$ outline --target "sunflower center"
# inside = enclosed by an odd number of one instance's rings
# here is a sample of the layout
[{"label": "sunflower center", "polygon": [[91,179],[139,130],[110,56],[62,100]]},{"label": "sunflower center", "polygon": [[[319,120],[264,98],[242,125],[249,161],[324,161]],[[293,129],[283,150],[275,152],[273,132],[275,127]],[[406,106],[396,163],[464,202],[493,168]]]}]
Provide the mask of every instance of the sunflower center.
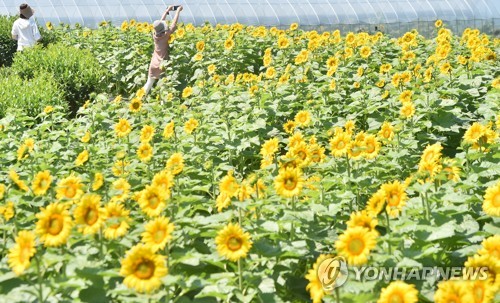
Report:
[{"label": "sunflower center", "polygon": [[339,141],[337,145],[337,149],[341,149],[345,148],[346,145],[344,141]]},{"label": "sunflower center", "polygon": [[72,186],[70,186],[66,188],[65,195],[68,198],[73,198],[76,194],[76,189]]},{"label": "sunflower center", "polygon": [[475,299],[475,302],[483,302],[484,296],[485,291],[482,285],[476,285],[473,290],[473,294]]},{"label": "sunflower center", "polygon": [[300,159],[305,160],[307,156],[307,155],[304,151],[300,151],[296,154],[298,155]]},{"label": "sunflower center", "polygon": [[160,199],[156,196],[151,196],[149,200],[149,204],[150,208],[155,209],[157,208],[160,202]]},{"label": "sunflower center", "polygon": [[392,192],[388,200],[389,200],[388,203],[391,206],[396,206],[398,205],[400,201],[399,196],[397,193],[393,192]]},{"label": "sunflower center", "polygon": [[492,200],[493,202],[494,207],[500,207],[500,193],[499,193],[495,195]]},{"label": "sunflower center", "polygon": [[389,138],[391,134],[391,133],[389,130],[385,130],[383,134],[383,135],[385,138]]},{"label": "sunflower center", "polygon": [[448,298],[448,302],[451,303],[461,303],[461,299],[454,294],[453,294]]},{"label": "sunflower center", "polygon": [[364,150],[368,153],[373,153],[375,150],[375,148],[373,144],[369,143],[366,146],[366,150]]},{"label": "sunflower center", "polygon": [[426,159],[424,160],[429,162],[434,159],[434,151],[433,153],[432,151],[428,153],[425,158]]},{"label": "sunflower center", "polygon": [[401,293],[397,292],[392,294],[391,294],[387,302],[390,303],[404,303],[404,299]]},{"label": "sunflower center", "polygon": [[40,184],[39,184],[41,188],[45,188],[48,184],[47,180],[46,179],[42,179],[40,182]]},{"label": "sunflower center", "polygon": [[122,124],[120,127],[120,131],[122,132],[126,132],[128,128],[125,124]]},{"label": "sunflower center", "polygon": [[238,251],[242,246],[243,242],[241,238],[232,236],[234,237],[230,237],[227,242],[227,247],[232,251]]},{"label": "sunflower center", "polygon": [[155,269],[155,264],[150,260],[142,260],[142,262],[138,264],[136,268],[135,269],[135,274],[139,279],[143,279],[145,280],[150,278],[153,276]]},{"label": "sunflower center", "polygon": [[30,255],[31,250],[29,246],[22,246],[20,252],[19,257],[19,261],[20,259],[21,263],[24,263],[25,261],[29,261]]},{"label": "sunflower center", "polygon": [[133,104],[132,102],[132,107],[137,110],[139,107],[139,103],[138,102],[134,102]]},{"label": "sunflower center", "polygon": [[163,229],[159,229],[154,232],[153,238],[155,243],[161,243],[165,237],[166,233],[167,232]]},{"label": "sunflower center", "polygon": [[294,177],[287,177],[289,178],[285,178],[284,183],[284,187],[288,190],[292,190],[296,188],[297,182]]},{"label": "sunflower center", "polygon": [[63,229],[64,223],[64,219],[62,215],[58,214],[52,214],[49,219],[48,221],[47,228],[48,233],[50,233],[52,235],[58,235],[61,231]]},{"label": "sunflower center", "polygon": [[98,219],[98,211],[94,208],[89,208],[84,217],[84,219],[88,226],[89,225],[93,225]]},{"label": "sunflower center", "polygon": [[356,239],[351,240],[348,245],[348,249],[353,255],[357,255],[361,254],[364,249],[365,245],[363,240],[358,238],[354,238]]}]

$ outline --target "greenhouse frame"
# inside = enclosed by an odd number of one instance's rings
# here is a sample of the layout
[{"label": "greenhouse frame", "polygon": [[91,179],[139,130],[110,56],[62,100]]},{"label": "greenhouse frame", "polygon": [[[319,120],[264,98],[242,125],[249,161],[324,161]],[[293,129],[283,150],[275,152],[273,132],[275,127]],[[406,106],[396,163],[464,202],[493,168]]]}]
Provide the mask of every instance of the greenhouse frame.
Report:
[{"label": "greenhouse frame", "polygon": [[[338,29],[342,31],[382,31],[394,35],[398,35],[412,29],[416,29],[424,35],[432,33],[434,21],[441,18],[449,28],[458,34],[468,27],[477,28],[483,32],[497,36],[500,36],[500,0],[494,0],[200,0],[169,1],[159,0],[107,0],[103,1],[93,0],[32,0],[27,2],[35,8],[37,21],[42,25],[49,21],[55,24],[78,24],[89,27],[96,27],[102,21],[109,21],[116,25],[125,20],[131,20],[151,22],[158,18],[167,6],[173,4],[185,6],[180,21],[200,26],[207,22],[214,24],[228,24],[237,22],[248,25],[262,25],[268,27],[286,28],[292,23],[299,23],[301,28],[320,31]],[[0,0],[0,15],[16,15],[22,0]]]}]

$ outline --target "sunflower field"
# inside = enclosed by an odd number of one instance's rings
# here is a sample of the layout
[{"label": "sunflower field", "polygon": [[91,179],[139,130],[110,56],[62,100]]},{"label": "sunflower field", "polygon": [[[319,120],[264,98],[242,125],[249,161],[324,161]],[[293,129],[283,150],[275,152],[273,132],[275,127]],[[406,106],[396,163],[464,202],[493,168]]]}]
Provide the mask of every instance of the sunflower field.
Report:
[{"label": "sunflower field", "polygon": [[[152,50],[151,25],[129,21],[116,28],[105,22],[96,29],[47,24],[44,34],[53,44],[85,50],[107,71],[99,74],[102,85],[70,116],[65,105],[48,105],[34,115],[10,108],[0,120],[0,302],[405,302],[498,302],[500,282],[500,40],[470,29],[454,34],[438,19],[433,37],[424,37],[414,30],[396,38],[380,33],[352,33],[304,31],[296,24],[287,29],[234,25],[179,26],[170,41],[172,59],[164,63],[165,75],[149,95],[142,90]],[[356,281],[351,273],[346,283],[331,293],[324,290],[317,273],[320,262],[330,256],[343,256],[351,269],[361,266],[410,268],[437,267],[487,267],[487,280],[468,280],[458,276],[448,280]],[[40,46],[13,57],[27,63]]]}]

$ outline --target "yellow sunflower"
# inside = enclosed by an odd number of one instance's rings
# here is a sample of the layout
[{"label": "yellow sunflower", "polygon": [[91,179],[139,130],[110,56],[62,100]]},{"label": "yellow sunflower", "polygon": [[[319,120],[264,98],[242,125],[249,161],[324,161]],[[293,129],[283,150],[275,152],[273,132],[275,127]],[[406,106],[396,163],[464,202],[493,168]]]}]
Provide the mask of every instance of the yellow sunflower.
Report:
[{"label": "yellow sunflower", "polygon": [[309,111],[304,110],[298,112],[295,117],[295,123],[300,126],[304,127],[309,125],[311,121],[311,115]]},{"label": "yellow sunflower", "polygon": [[322,163],[326,157],[325,154],[325,148],[322,147],[318,144],[310,144],[308,148],[311,161],[315,163]]},{"label": "yellow sunflower", "polygon": [[148,143],[144,143],[140,144],[137,150],[137,155],[139,159],[143,162],[147,162],[151,160],[153,156],[153,150],[152,146]]},{"label": "yellow sunflower", "polygon": [[165,209],[166,205],[166,201],[168,197],[166,193],[168,192],[157,186],[148,185],[144,190],[138,202],[141,208],[148,216],[153,217],[159,216],[161,212]]},{"label": "yellow sunflower", "polygon": [[217,250],[220,255],[226,258],[231,261],[237,261],[241,258],[245,258],[248,252],[252,246],[252,242],[250,238],[250,234],[243,231],[241,227],[237,224],[230,223],[218,232],[215,242],[217,246]]},{"label": "yellow sunflower", "polygon": [[225,193],[229,198],[234,197],[237,195],[239,189],[239,185],[236,179],[233,175],[233,171],[231,170],[232,171],[228,171],[227,175],[222,178],[219,184],[219,190],[221,193]]},{"label": "yellow sunflower", "polygon": [[163,133],[163,137],[166,139],[168,139],[172,137],[175,133],[174,134],[175,126],[174,121],[170,121],[165,127]]},{"label": "yellow sunflower", "polygon": [[69,212],[64,204],[60,203],[52,203],[45,208],[41,208],[41,213],[36,214],[37,220],[35,233],[40,237],[40,241],[46,246],[59,246],[66,243],[71,231],[73,224]]},{"label": "yellow sunflower", "polygon": [[142,143],[146,143],[150,141],[153,138],[155,131],[154,127],[153,127],[149,125],[145,125],[142,129],[141,131],[140,140]]},{"label": "yellow sunflower", "polygon": [[438,142],[432,145],[427,145],[427,146],[423,152],[421,158],[420,163],[429,162],[436,162],[440,161],[441,157],[441,152],[443,148],[440,143],[441,142]]},{"label": "yellow sunflower", "polygon": [[348,228],[352,228],[358,226],[364,227],[368,229],[377,233],[378,235],[378,233],[375,228],[378,224],[378,220],[376,216],[372,216],[371,213],[365,210],[360,211],[351,213],[350,218],[346,223]]},{"label": "yellow sunflower", "polygon": [[330,144],[331,152],[334,157],[342,157],[346,154],[348,150],[349,144],[351,140],[350,136],[347,133],[343,132],[339,132],[330,140]]},{"label": "yellow sunflower", "polygon": [[449,280],[451,281],[443,281],[439,282],[437,290],[434,295],[434,299],[435,303],[450,303],[448,302],[464,303],[475,302],[471,290],[467,286],[467,282],[461,281]]},{"label": "yellow sunflower", "polygon": [[411,90],[406,90],[402,92],[399,97],[399,100],[403,103],[411,102],[411,100],[413,93]]},{"label": "yellow sunflower", "polygon": [[205,42],[202,40],[203,41],[198,41],[196,44],[196,49],[200,52],[202,52],[204,50],[205,46]]},{"label": "yellow sunflower", "polygon": [[279,147],[279,143],[278,138],[271,138],[263,143],[260,152],[260,154],[264,156],[264,157],[273,155],[277,152]]},{"label": "yellow sunflower", "polygon": [[304,180],[302,176],[302,172],[297,168],[294,169],[286,168],[282,170],[281,169],[274,182],[274,186],[276,191],[280,196],[288,198],[294,197],[299,195],[301,191],[304,184]]},{"label": "yellow sunflower", "polygon": [[167,171],[168,170],[164,170],[154,175],[152,182],[152,185],[160,187],[162,190],[166,192],[167,197],[170,197],[170,191],[171,189],[174,185],[174,178],[171,172]]},{"label": "yellow sunflower", "polygon": [[349,135],[352,135],[354,131],[356,126],[355,125],[355,121],[351,120],[347,120],[344,125],[345,132]]},{"label": "yellow sunflower", "polygon": [[86,131],[86,132],[82,138],[81,137],[81,142],[83,143],[87,143],[89,142],[91,138],[91,134],[90,131]]},{"label": "yellow sunflower", "polygon": [[402,116],[407,119],[407,118],[411,118],[415,113],[415,107],[413,103],[411,102],[406,102],[408,103],[404,103],[400,111],[401,116]]},{"label": "yellow sunflower", "polygon": [[127,287],[132,288],[141,293],[149,293],[161,287],[162,283],[161,280],[168,272],[165,262],[165,257],[155,254],[151,246],[147,245],[141,245],[141,244],[131,248],[127,253],[126,257],[122,260],[121,264],[120,275],[124,276],[125,278],[123,282]]},{"label": "yellow sunflower", "polygon": [[284,129],[286,133],[290,134],[293,133],[294,129],[296,128],[296,124],[295,121],[287,121],[283,126]]},{"label": "yellow sunflower", "polygon": [[118,202],[109,202],[105,207],[106,227],[104,231],[104,235],[106,239],[115,239],[124,236],[127,232],[130,226],[129,223],[131,220],[129,216],[130,211],[124,208],[124,206]]},{"label": "yellow sunflower", "polygon": [[364,139],[364,151],[363,156],[367,159],[371,159],[375,158],[378,154],[380,150],[380,144],[377,139],[374,135],[366,135]]},{"label": "yellow sunflower", "polygon": [[348,228],[343,234],[339,236],[338,240],[334,243],[338,254],[346,258],[349,265],[355,265],[353,266],[362,265],[367,263],[370,252],[376,245],[376,240],[377,234],[364,227],[356,226],[357,227]]},{"label": "yellow sunflower", "polygon": [[486,189],[486,190],[482,207],[484,212],[489,215],[492,216],[496,217],[500,217],[500,182],[498,182],[498,183]]},{"label": "yellow sunflower", "polygon": [[199,124],[198,120],[194,119],[195,118],[190,118],[186,123],[185,122],[184,129],[187,134],[191,134],[199,125]]},{"label": "yellow sunflower", "polygon": [[175,153],[171,155],[171,156],[167,161],[166,166],[167,170],[169,170],[174,176],[179,174],[183,171],[184,167],[184,161],[183,157],[181,153]]},{"label": "yellow sunflower", "polygon": [[115,126],[115,132],[117,136],[119,138],[127,136],[131,131],[132,129],[130,123],[125,119],[121,118],[117,124]]},{"label": "yellow sunflower", "polygon": [[229,51],[233,49],[235,45],[235,43],[233,39],[229,38],[224,42],[224,46],[225,50]]},{"label": "yellow sunflower", "polygon": [[9,177],[19,188],[20,189],[26,192],[28,192],[29,191],[29,187],[22,181],[16,171],[12,169],[10,169],[9,172]]},{"label": "yellow sunflower", "polygon": [[33,232],[24,230],[20,231],[15,239],[15,245],[11,248],[10,248],[7,256],[8,260],[8,265],[13,271],[16,275],[21,275],[30,265],[30,258],[36,253],[35,240],[35,235]]},{"label": "yellow sunflower", "polygon": [[231,198],[227,193],[223,192],[222,192],[217,196],[216,201],[216,205],[218,212],[220,212],[224,209],[228,207],[231,203]]},{"label": "yellow sunflower", "polygon": [[489,255],[498,260],[500,260],[500,235],[496,235],[490,236],[490,237],[484,240],[481,244],[482,247],[478,252],[479,255]]},{"label": "yellow sunflower", "polygon": [[[38,172],[33,180],[32,185],[32,190],[35,195],[38,196],[44,195],[50,187],[51,185],[52,179],[53,179],[48,170],[44,170],[46,171]],[[0,200],[3,195],[0,189]]]},{"label": "yellow sunflower", "polygon": [[87,162],[89,158],[89,154],[88,150],[83,150],[77,157],[75,161],[75,165],[77,166],[81,166]]},{"label": "yellow sunflower", "polygon": [[491,255],[487,254],[481,255],[475,254],[477,255],[472,256],[468,258],[464,265],[467,268],[477,269],[480,268],[487,268],[487,278],[484,280],[491,284],[491,286],[497,289],[500,287],[500,260]]},{"label": "yellow sunflower", "polygon": [[386,183],[381,186],[381,190],[383,190],[385,194],[385,199],[387,202],[387,207],[390,215],[394,217],[398,215],[401,210],[405,205],[408,198],[405,190],[405,186],[398,181]]},{"label": "yellow sunflower", "polygon": [[414,284],[408,284],[402,281],[395,281],[390,283],[387,287],[382,289],[379,299],[376,303],[418,303],[418,291]]},{"label": "yellow sunflower", "polygon": [[467,286],[472,294],[474,301],[471,303],[489,303],[494,302],[493,300],[497,292],[497,288],[492,283],[490,279],[483,280],[477,279],[475,280],[467,281]]},{"label": "yellow sunflower", "polygon": [[111,199],[111,201],[121,202],[126,200],[128,198],[130,191],[131,186],[127,181],[127,180],[123,178],[119,178],[112,183],[112,187],[111,187],[114,192],[114,196]]},{"label": "yellow sunflower", "polygon": [[166,245],[172,238],[172,233],[174,229],[174,224],[169,222],[168,218],[162,216],[155,219],[145,224],[144,228],[145,230],[142,234],[142,242],[152,247],[153,252],[163,249]]},{"label": "yellow sunflower", "polygon": [[367,46],[363,46],[360,50],[360,54],[362,58],[368,58],[371,54],[371,48]]},{"label": "yellow sunflower", "polygon": [[312,268],[308,270],[308,271],[305,277],[309,282],[306,287],[306,291],[309,291],[311,300],[315,303],[321,303],[323,298],[325,294],[322,283],[318,275],[318,270],[321,263],[328,258],[334,257],[331,255],[320,254],[317,259]]},{"label": "yellow sunflower", "polygon": [[92,190],[95,191],[96,191],[102,187],[104,183],[104,175],[103,177],[102,173],[96,172],[94,175],[94,180],[92,184]]},{"label": "yellow sunflower", "polygon": [[56,197],[58,200],[65,199],[76,199],[80,197],[83,192],[83,185],[80,178],[73,175],[71,175],[59,181],[57,185],[56,193]]},{"label": "yellow sunflower", "polygon": [[140,98],[138,97],[134,97],[130,102],[129,106],[129,110],[134,113],[139,112],[142,107],[142,102]]},{"label": "yellow sunflower", "polygon": [[436,20],[434,25],[435,25],[436,28],[438,28],[442,26],[443,24],[442,20],[438,19],[439,20]]},{"label": "yellow sunflower", "polygon": [[471,127],[468,128],[463,137],[464,143],[469,144],[476,144],[480,138],[486,135],[487,129],[486,127],[477,122],[474,122]]},{"label": "yellow sunflower", "polygon": [[1,201],[4,197],[5,191],[5,185],[4,185],[0,183],[0,199]]},{"label": "yellow sunflower", "polygon": [[290,42],[286,37],[282,36],[278,39],[277,45],[278,43],[278,48],[283,49],[288,48],[288,47],[290,44]]},{"label": "yellow sunflower", "polygon": [[81,225],[79,231],[83,233],[84,235],[89,234],[94,234],[98,232],[102,226],[104,222],[105,216],[105,210],[101,206],[101,196],[96,194],[90,193],[88,194],[84,194],[77,205],[76,209],[74,211],[75,223]]}]

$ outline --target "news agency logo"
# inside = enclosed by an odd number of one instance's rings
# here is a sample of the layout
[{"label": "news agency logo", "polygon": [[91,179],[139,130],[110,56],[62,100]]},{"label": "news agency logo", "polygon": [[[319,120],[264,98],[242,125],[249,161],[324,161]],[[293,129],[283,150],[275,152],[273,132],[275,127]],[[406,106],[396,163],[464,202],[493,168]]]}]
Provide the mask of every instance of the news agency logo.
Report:
[{"label": "news agency logo", "polygon": [[347,262],[345,258],[341,256],[334,257],[328,258],[321,262],[318,268],[317,273],[318,278],[321,283],[323,288],[325,292],[331,292],[336,288],[341,286],[347,281],[348,277],[348,271]]},{"label": "news agency logo", "polygon": [[409,268],[387,267],[375,267],[371,266],[357,267],[355,266],[349,267],[345,258],[341,256],[326,258],[319,265],[317,271],[317,276],[325,292],[329,293],[347,282],[349,275],[349,268],[353,271],[352,279],[359,282],[364,281],[384,280],[385,282],[400,280],[404,281],[413,280],[421,280],[419,281],[431,280],[435,281],[456,279],[461,280],[487,280],[489,275],[488,267],[418,267]]}]

